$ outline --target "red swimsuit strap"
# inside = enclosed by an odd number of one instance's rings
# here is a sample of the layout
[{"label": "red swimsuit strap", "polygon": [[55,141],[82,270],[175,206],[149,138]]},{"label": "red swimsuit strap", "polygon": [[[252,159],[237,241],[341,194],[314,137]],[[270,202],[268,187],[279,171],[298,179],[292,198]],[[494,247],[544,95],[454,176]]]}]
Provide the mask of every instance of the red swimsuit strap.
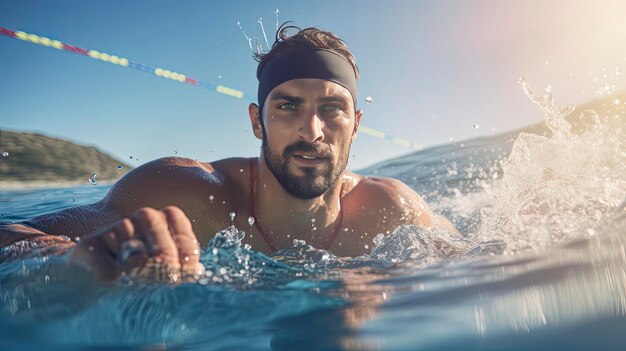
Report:
[{"label": "red swimsuit strap", "polygon": [[[254,203],[255,177],[255,158],[249,158],[249,209],[255,221],[255,226],[272,252],[278,251],[277,245],[274,239],[266,233],[264,231],[261,227],[255,212]],[[338,235],[342,225],[343,215],[343,207],[341,194],[343,189],[343,184],[341,185],[339,201],[340,205],[338,219],[333,231],[329,237],[326,240],[322,246],[322,249],[329,250]]]},{"label": "red swimsuit strap", "polygon": [[255,212],[254,203],[255,177],[255,159],[250,157],[249,162],[249,185],[250,190],[249,195],[249,209],[252,215],[255,220],[255,225],[260,234],[272,252],[277,251],[277,245],[275,241],[265,233],[261,227],[258,219]]},{"label": "red swimsuit strap", "polygon": [[332,245],[337,237],[342,225],[343,215],[342,197],[341,196],[343,188],[343,181],[342,184],[340,191],[339,200],[340,205],[337,224],[335,226],[333,231],[329,237],[328,236],[326,240],[322,246],[323,249],[328,250],[329,250]]}]

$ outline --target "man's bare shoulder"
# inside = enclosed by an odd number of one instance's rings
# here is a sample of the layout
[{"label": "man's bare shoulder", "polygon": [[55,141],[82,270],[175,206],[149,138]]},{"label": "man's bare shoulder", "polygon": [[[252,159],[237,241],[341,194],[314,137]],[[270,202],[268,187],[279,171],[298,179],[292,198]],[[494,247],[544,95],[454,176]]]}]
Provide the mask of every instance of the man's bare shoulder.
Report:
[{"label": "man's bare shoulder", "polygon": [[359,196],[374,197],[382,201],[393,201],[402,204],[402,197],[407,196],[420,197],[417,193],[402,181],[396,179],[383,177],[357,176],[358,180],[352,190],[359,194]]},{"label": "man's bare shoulder", "polygon": [[432,213],[427,203],[411,188],[403,182],[397,179],[382,177],[359,176],[358,180],[355,185],[346,195],[346,199],[349,207],[358,213],[384,216],[391,221],[392,225],[407,224],[417,224],[421,226],[430,226],[432,223]]},{"label": "man's bare shoulder", "polygon": [[416,225],[420,227],[431,227],[442,228],[452,233],[462,235],[449,220],[442,216],[435,214],[425,200],[404,182],[393,178],[373,177],[360,177],[357,184],[352,190],[352,198],[349,202],[351,212],[359,213],[358,217],[366,220],[362,223],[370,222],[372,218],[376,218],[376,226],[380,228],[385,227],[389,229],[379,231],[384,232],[395,229],[398,225],[407,224]]},{"label": "man's bare shoulder", "polygon": [[233,172],[231,171],[233,160],[222,160],[208,163],[181,157],[165,157],[144,164],[128,173],[114,185],[107,196],[107,200],[116,204],[117,208],[125,215],[137,208],[146,206],[158,208],[162,206],[176,205],[182,207],[188,207],[199,201],[208,201],[209,193],[216,197],[222,197],[229,192]]}]

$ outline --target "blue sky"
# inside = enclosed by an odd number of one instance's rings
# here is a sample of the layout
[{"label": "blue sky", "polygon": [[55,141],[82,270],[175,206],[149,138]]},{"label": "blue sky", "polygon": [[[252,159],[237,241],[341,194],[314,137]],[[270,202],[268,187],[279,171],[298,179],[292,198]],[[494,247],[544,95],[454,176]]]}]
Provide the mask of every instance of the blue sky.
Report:
[{"label": "blue sky", "polygon": [[[359,102],[364,111],[363,125],[428,146],[501,132],[541,121],[541,113],[524,95],[517,81],[523,73],[537,90],[550,89],[561,104],[583,102],[626,87],[626,20],[626,5],[620,1],[529,1],[117,1],[97,2],[75,1],[0,1],[0,26],[43,36],[80,47],[117,55],[148,65],[174,70],[190,77],[256,94],[255,61],[237,22],[264,45],[258,19],[262,18],[270,40],[274,37],[276,8],[281,22],[289,20],[302,27],[314,26],[337,33],[350,45],[360,67]],[[258,155],[260,142],[251,134],[245,101],[54,49],[0,36],[0,125],[1,129],[36,131],[96,146],[134,165],[163,156],[176,154],[207,161],[228,157]],[[359,168],[412,150],[366,135],[360,135],[353,147],[350,168]],[[365,96],[372,96],[372,104],[364,103]]]}]

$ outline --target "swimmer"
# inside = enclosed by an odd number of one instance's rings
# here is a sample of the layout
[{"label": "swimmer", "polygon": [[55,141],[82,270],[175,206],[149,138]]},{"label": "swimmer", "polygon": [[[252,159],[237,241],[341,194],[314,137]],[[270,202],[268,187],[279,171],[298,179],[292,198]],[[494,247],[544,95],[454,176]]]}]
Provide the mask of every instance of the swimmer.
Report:
[{"label": "swimmer", "polygon": [[[66,254],[69,262],[85,267],[102,280],[111,282],[124,274],[132,276],[153,276],[157,272],[160,279],[177,281],[185,277],[200,277],[205,269],[199,261],[200,243],[208,243],[215,233],[232,224],[246,232],[243,242],[259,252],[270,253],[292,246],[294,239],[303,240],[316,247],[329,250],[339,256],[357,256],[367,253],[377,233],[388,233],[405,224],[428,228],[437,227],[459,233],[448,220],[433,213],[426,202],[410,187],[395,179],[361,176],[347,170],[350,148],[356,137],[363,111],[357,108],[357,81],[359,74],[355,59],[345,43],[334,34],[314,28],[301,29],[283,25],[278,31],[272,49],[265,54],[257,54],[258,104],[250,103],[248,113],[254,135],[262,141],[259,158],[230,158],[208,163],[177,157],[167,157],[150,162],[131,171],[116,183],[101,201],[37,217],[22,223],[4,224],[0,230],[0,247],[23,241],[33,250],[23,255]],[[282,34],[288,29],[298,29],[298,33],[288,37]],[[207,130],[207,137],[219,130]]]}]

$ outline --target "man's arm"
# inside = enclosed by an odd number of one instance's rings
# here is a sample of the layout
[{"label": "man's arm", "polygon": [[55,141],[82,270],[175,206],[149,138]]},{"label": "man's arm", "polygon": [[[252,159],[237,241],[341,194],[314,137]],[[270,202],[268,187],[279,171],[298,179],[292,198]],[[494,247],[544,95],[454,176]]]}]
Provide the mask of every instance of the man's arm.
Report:
[{"label": "man's arm", "polygon": [[[72,208],[34,218],[24,223],[0,225],[0,246],[4,247],[21,241],[18,254],[10,254],[11,258],[17,258],[50,253],[62,253],[75,246],[70,257],[71,261],[82,264],[94,270],[101,279],[113,280],[123,271],[141,271],[149,262],[196,274],[202,268],[198,266],[199,246],[187,215],[178,207],[168,205],[182,203],[193,194],[197,186],[211,181],[211,174],[206,174],[206,167],[194,161],[175,158],[166,158],[151,162],[132,171],[116,183],[104,199],[91,205]],[[76,244],[67,238],[83,238]],[[158,211],[150,207],[163,208]]]},{"label": "man's arm", "polygon": [[61,211],[36,217],[30,220],[20,223],[4,224],[0,225],[0,247],[6,247],[18,242],[27,242],[26,246],[22,245],[19,252],[13,252],[11,256],[15,258],[30,256],[35,250],[38,254],[61,253],[74,246],[72,239],[76,240],[105,228],[121,218],[121,215],[108,204],[108,199],[106,198],[98,203],[66,209]]}]

